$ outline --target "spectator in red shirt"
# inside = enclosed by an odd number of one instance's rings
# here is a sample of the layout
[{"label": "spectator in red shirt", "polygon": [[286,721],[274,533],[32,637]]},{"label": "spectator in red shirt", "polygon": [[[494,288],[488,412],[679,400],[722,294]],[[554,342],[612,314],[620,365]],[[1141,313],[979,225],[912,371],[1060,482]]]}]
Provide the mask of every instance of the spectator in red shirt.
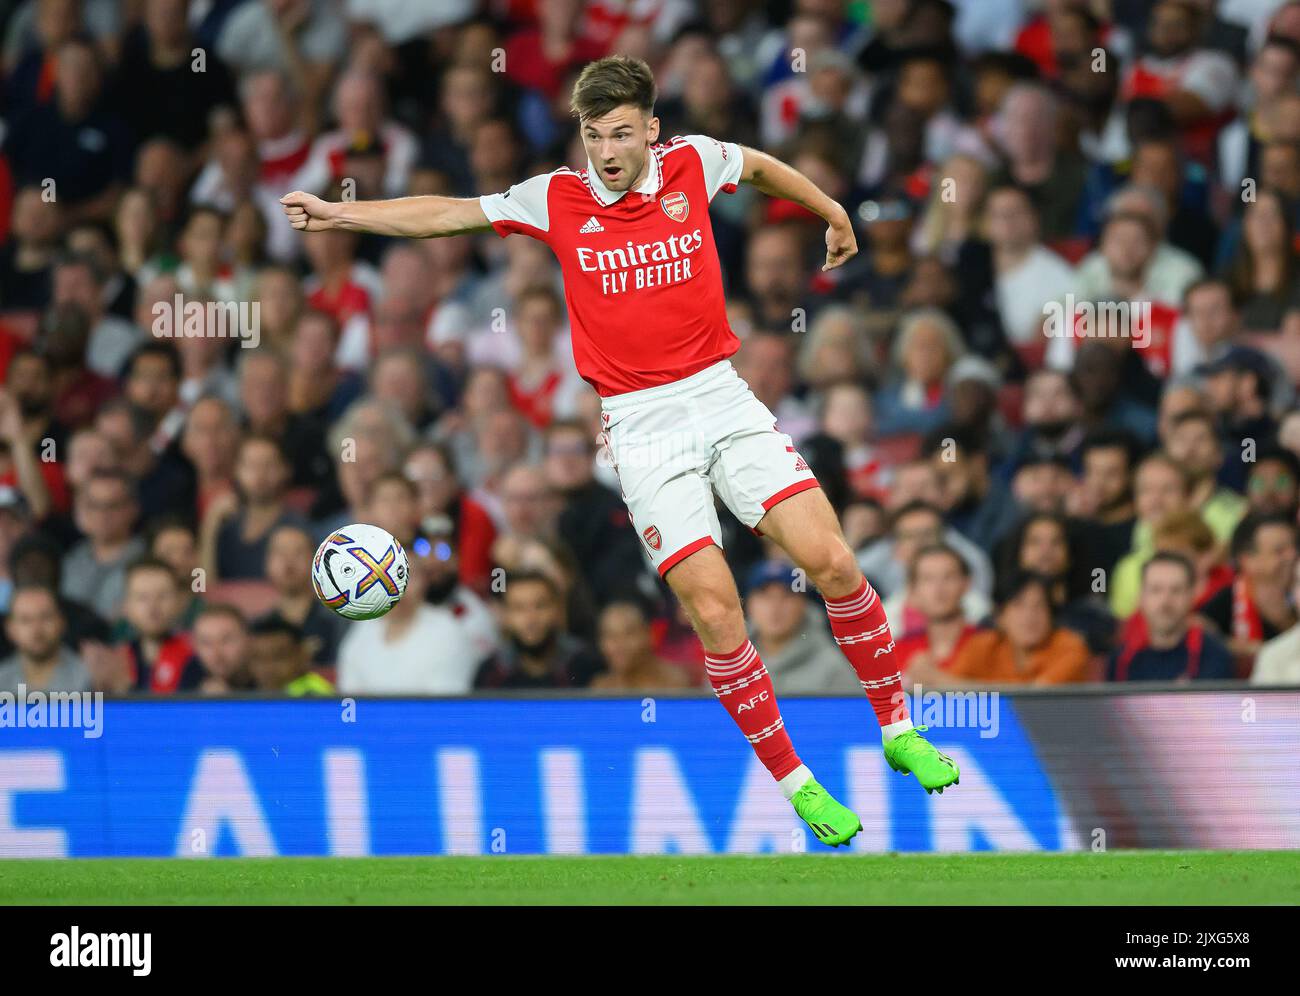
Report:
[{"label": "spectator in red shirt", "polygon": [[940,543],[924,547],[914,556],[909,571],[909,604],[924,616],[924,628],[905,634],[895,642],[895,651],[904,677],[926,684],[935,672],[947,669],[963,644],[979,628],[968,623],[963,612],[962,601],[970,585],[971,571],[963,557],[950,546]]},{"label": "spectator in red shirt", "polygon": [[123,644],[125,665],[122,675],[124,687],[108,689],[114,691],[131,690],[164,693],[198,688],[203,671],[194,659],[189,635],[178,628],[185,607],[178,580],[168,564],[153,558],[142,558],[127,568],[123,614],[133,636]]},{"label": "spectator in red shirt", "polygon": [[519,295],[515,307],[515,327],[523,348],[523,354],[516,368],[509,376],[508,388],[511,404],[536,428],[545,429],[557,414],[556,408],[571,408],[574,394],[582,384],[571,364],[561,361],[556,346],[564,327],[564,314],[562,302],[553,287],[540,285],[528,288]]},{"label": "spectator in red shirt", "polygon": [[605,54],[601,46],[578,35],[584,5],[578,0],[538,0],[538,26],[519,31],[506,41],[505,62],[507,77],[520,85],[541,91],[547,98],[554,100],[559,97],[570,73]]}]

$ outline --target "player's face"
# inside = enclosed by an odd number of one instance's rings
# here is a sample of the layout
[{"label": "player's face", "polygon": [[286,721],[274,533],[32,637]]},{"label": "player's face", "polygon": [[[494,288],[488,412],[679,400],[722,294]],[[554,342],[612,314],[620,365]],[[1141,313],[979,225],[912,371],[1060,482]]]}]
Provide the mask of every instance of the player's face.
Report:
[{"label": "player's face", "polygon": [[651,116],[633,105],[622,105],[602,117],[582,121],[580,131],[582,141],[590,162],[607,188],[613,191],[628,191],[643,180],[647,164],[648,148],[658,139],[659,119]]}]

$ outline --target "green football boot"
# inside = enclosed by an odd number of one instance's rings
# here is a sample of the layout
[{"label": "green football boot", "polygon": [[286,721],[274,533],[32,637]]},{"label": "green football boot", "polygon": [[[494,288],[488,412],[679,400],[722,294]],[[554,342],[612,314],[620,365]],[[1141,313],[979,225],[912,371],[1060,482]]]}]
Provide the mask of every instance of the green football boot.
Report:
[{"label": "green football boot", "polygon": [[855,813],[835,800],[815,779],[809,778],[799,789],[790,800],[796,812],[812,830],[819,841],[830,846],[836,847],[846,843],[862,829],[861,821]]},{"label": "green football boot", "polygon": [[960,771],[956,763],[949,757],[940,752],[921,735],[928,728],[922,725],[883,742],[885,758],[892,769],[905,775],[914,774],[929,794],[936,790],[942,794],[945,786],[959,784]]}]

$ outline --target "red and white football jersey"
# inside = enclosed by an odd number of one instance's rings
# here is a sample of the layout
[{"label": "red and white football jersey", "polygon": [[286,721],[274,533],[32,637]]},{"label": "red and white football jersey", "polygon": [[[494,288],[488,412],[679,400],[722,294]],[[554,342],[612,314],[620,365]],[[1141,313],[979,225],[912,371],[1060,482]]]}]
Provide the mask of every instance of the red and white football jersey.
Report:
[{"label": "red and white football jersey", "polygon": [[677,381],[733,354],[740,345],[726,318],[721,271],[708,213],[709,204],[718,191],[734,192],[744,163],[740,146],[701,136],[685,136],[651,148],[648,175],[641,185],[627,193],[608,190],[593,167],[579,172],[565,168],[521,182],[503,193],[480,197],[481,206],[498,235],[525,234],[546,243],[561,262],[577,372],[604,397]]}]

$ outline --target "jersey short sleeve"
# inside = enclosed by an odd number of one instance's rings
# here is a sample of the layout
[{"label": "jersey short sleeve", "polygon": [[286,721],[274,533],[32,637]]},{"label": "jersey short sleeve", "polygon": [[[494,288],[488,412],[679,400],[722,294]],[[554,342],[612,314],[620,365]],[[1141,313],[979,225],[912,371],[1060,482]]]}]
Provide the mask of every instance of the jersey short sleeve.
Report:
[{"label": "jersey short sleeve", "polygon": [[733,193],[739,184],[743,168],[743,154],[740,146],[734,143],[722,142],[706,136],[693,135],[682,138],[697,151],[702,163],[708,196],[711,201],[720,190],[726,193]]},{"label": "jersey short sleeve", "polygon": [[480,196],[479,200],[481,208],[497,234],[503,237],[517,233],[523,234],[545,241],[549,230],[549,214],[548,195],[553,173],[530,178],[512,186],[505,192]]}]

